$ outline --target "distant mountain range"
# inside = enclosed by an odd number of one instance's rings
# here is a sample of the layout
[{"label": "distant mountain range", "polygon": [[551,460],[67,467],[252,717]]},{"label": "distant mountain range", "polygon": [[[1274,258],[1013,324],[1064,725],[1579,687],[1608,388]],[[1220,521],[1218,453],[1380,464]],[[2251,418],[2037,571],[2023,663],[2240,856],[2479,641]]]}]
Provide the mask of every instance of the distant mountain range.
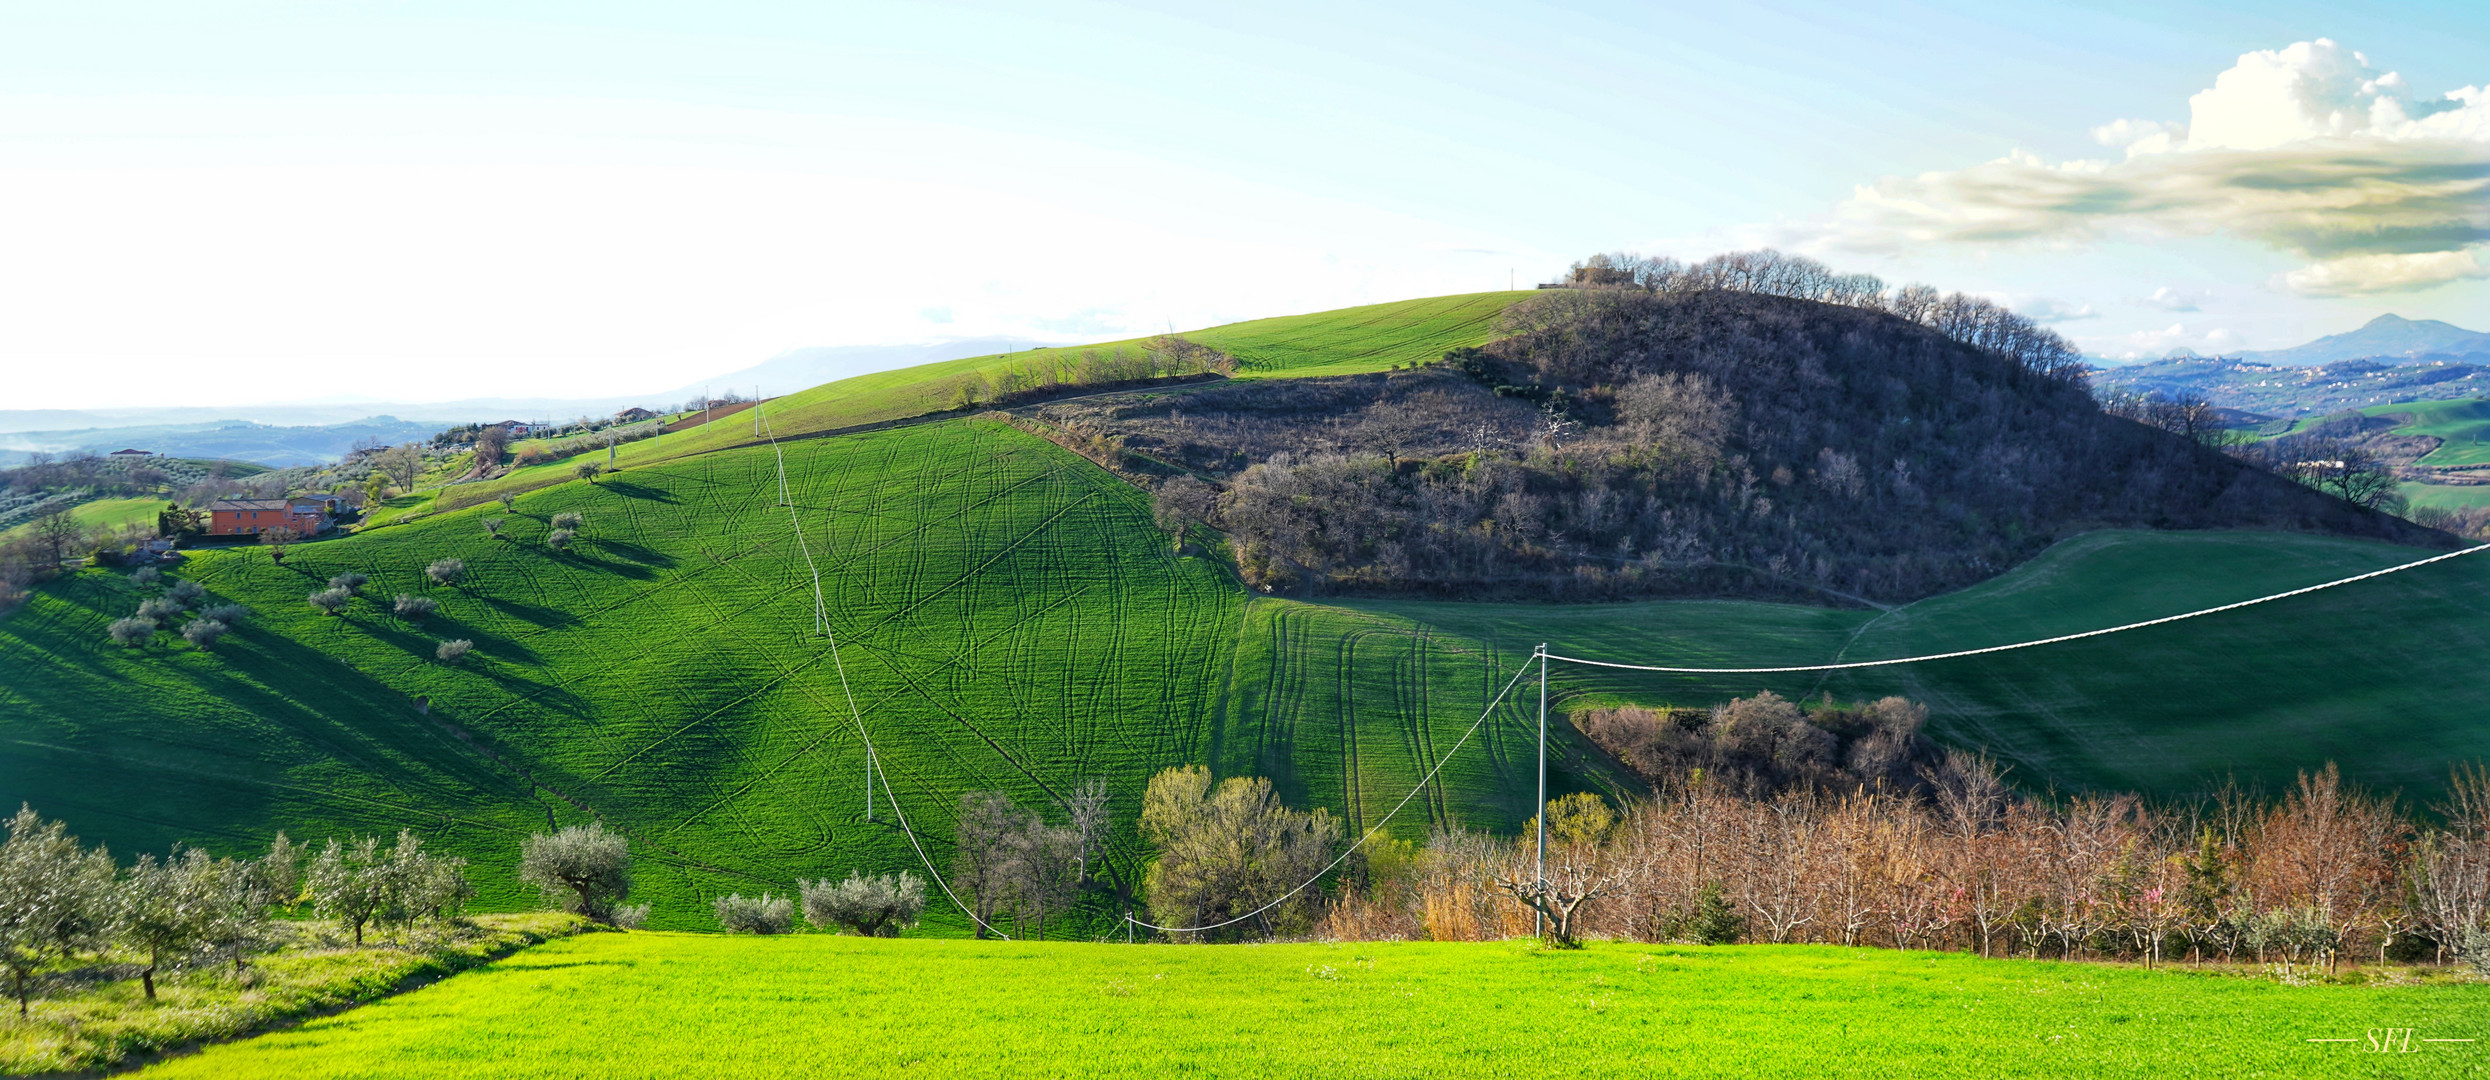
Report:
[{"label": "distant mountain range", "polygon": [[2377,405],[2436,399],[2490,396],[2490,335],[2435,320],[2412,320],[2389,314],[2377,317],[2356,330],[2328,336],[2291,348],[2205,358],[2183,348],[2153,362],[2101,366],[2093,380],[2103,388],[2138,393],[2199,394],[2216,406],[2261,417],[2299,417]]},{"label": "distant mountain range", "polygon": [[2356,330],[2328,336],[2288,349],[2236,354],[2238,358],[2278,366],[2315,366],[2350,360],[2384,358],[2468,358],[2475,363],[2490,363],[2490,333],[2472,331],[2439,320],[2410,320],[2389,313],[2375,318]]},{"label": "distant mountain range", "polygon": [[409,441],[458,424],[504,420],[559,420],[605,415],[635,406],[665,409],[691,402],[705,392],[780,395],[861,374],[1033,347],[1032,340],[979,338],[924,345],[824,347],[793,350],[756,365],[654,393],[602,398],[479,398],[427,403],[358,400],[208,407],[0,410],[0,467],[23,462],[31,452],[108,452],[127,447],[186,457],[225,458],[276,467],[324,463],[341,458],[357,440]]}]

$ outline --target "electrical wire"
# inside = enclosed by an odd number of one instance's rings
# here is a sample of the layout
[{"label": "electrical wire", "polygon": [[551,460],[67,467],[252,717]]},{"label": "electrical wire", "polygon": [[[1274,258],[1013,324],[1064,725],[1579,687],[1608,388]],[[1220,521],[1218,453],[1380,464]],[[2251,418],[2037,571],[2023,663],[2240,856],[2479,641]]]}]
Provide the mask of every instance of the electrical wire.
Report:
[{"label": "electrical wire", "polygon": [[869,803],[873,784],[878,778],[887,803],[898,820],[899,827],[943,894],[973,922],[988,933],[1005,940],[1010,938],[978,916],[970,906],[962,903],[933,864],[917,837],[878,763],[878,754],[863,721],[844,668],[835,634],[827,616],[817,566],[812,556],[795,507],[787,494],[784,458],[774,434],[774,425],[761,421],[776,456],[781,504],[786,507],[801,551],[812,574],[817,632],[828,640],[844,696],[867,757],[867,795]]},{"label": "electrical wire", "polygon": [[2225,612],[2304,595],[2489,550],[2488,543],[2391,567],[2261,597],[2143,621],[2046,638],[1966,650],[1878,660],[1768,667],[1694,667],[1630,664],[1548,654],[1550,660],[1605,668],[1679,674],[1764,674],[1833,671],[1910,664],[2004,652],[2103,636]]},{"label": "electrical wire", "polygon": [[[1330,863],[1312,877],[1275,899],[1252,911],[1220,922],[1195,927],[1166,927],[1127,915],[1130,924],[1170,933],[1193,933],[1222,928],[1256,917],[1287,901],[1331,872],[1376,834],[1432,781],[1438,773],[1487,720],[1512,689],[1529,672],[1530,662],[1526,661],[1461,737],[1394,808]],[[1540,655],[1534,651],[1531,660],[1536,661]]]}]

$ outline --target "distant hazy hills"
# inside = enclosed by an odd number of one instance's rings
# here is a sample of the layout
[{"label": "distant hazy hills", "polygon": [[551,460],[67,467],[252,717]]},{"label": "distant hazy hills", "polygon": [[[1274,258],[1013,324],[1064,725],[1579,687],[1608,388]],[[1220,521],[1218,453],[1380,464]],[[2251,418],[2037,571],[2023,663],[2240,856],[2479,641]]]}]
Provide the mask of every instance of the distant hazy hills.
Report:
[{"label": "distant hazy hills", "polygon": [[793,350],[756,365],[670,389],[643,394],[579,399],[480,397],[447,402],[346,401],[203,407],[108,407],[84,409],[0,409],[0,466],[22,462],[30,451],[108,453],[126,446],[185,457],[230,459],[277,467],[337,461],[358,439],[373,438],[397,442],[426,437],[449,425],[500,420],[567,420],[584,415],[603,415],[634,406],[664,408],[684,403],[705,392],[780,395],[861,374],[1030,347],[1033,341],[980,338],[925,345],[826,347]]},{"label": "distant hazy hills", "polygon": [[2346,409],[2413,401],[2490,395],[2490,335],[2436,320],[2413,320],[2390,314],[2380,316],[2356,330],[2328,336],[2291,348],[2206,358],[2182,349],[2160,360],[2105,368],[2093,380],[2103,387],[2131,392],[2196,393],[2218,406],[2273,417],[2317,415]]},{"label": "distant hazy hills", "polygon": [[2490,333],[2475,332],[2439,320],[2411,320],[2389,314],[2379,316],[2357,330],[2328,336],[2288,349],[2238,354],[2240,358],[2277,366],[2315,366],[2349,360],[2377,358],[2471,358],[2473,362],[2490,363]]}]

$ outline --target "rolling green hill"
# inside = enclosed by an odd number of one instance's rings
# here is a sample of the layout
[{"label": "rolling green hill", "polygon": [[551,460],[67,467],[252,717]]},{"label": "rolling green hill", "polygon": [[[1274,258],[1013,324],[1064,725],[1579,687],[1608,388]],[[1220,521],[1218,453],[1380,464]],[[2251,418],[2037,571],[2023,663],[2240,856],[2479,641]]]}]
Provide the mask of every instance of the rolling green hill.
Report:
[{"label": "rolling green hill", "polygon": [[[1351,374],[1434,360],[1453,348],[1478,345],[1492,339],[1496,316],[1533,292],[1512,291],[1427,298],[1229,324],[1183,334],[1188,339],[1228,353],[1240,360],[1238,378]],[[781,438],[911,418],[952,408],[963,385],[980,383],[1012,369],[1033,370],[1076,359],[1085,351],[1143,347],[1148,338],[967,358],[851,377],[773,399],[764,406],[767,428]],[[754,417],[747,411],[680,433],[619,447],[612,460],[626,467],[756,442]],[[458,486],[443,493],[439,508],[450,509],[487,502],[505,491],[532,490],[570,477],[574,458],[516,469],[495,481]],[[600,452],[581,459],[607,460]]]},{"label": "rolling green hill", "polygon": [[[0,626],[0,789],[127,853],[186,839],[242,846],[283,827],[301,836],[414,827],[476,863],[487,906],[525,904],[506,875],[519,834],[593,813],[633,834],[644,854],[640,885],[663,925],[702,925],[705,896],[916,861],[889,814],[863,819],[862,753],[828,649],[813,636],[810,582],[765,447],[717,453],[528,494],[495,541],[472,510],[296,548],[281,566],[255,548],[200,551],[181,573],[259,613],[211,653],[164,636],[144,650],[110,646],[102,629],[141,599],[123,575],[91,570],[50,583]],[[2077,629],[2256,594],[2415,557],[2409,548],[2265,533],[2095,533],[1989,584],[1885,614],[1772,604],[1697,602],[1564,606],[1298,602],[1249,596],[1219,561],[1171,552],[1138,492],[1077,457],[997,422],[965,420],[785,445],[790,490],[809,535],[854,692],[906,811],[940,858],[958,792],[999,787],[1030,803],[1089,776],[1106,776],[1127,819],[1150,772],[1186,761],[1275,776],[1292,802],[1327,804],[1358,824],[1376,822],[1456,740],[1539,640],[1590,658],[1741,663],[1887,655]],[[1932,702],[1939,734],[1999,751],[2027,782],[2183,790],[2222,770],[2271,782],[2332,757],[2363,782],[2430,784],[2444,761],[2490,755],[2480,684],[2456,669],[2481,646],[2486,562],[2446,564],[2346,591],[2118,638],[1837,680],[1686,680],[1558,668],[1556,705],[1615,698],[1699,704],[1761,688],[1855,696],[1901,691]],[[1412,836],[1441,821],[1508,829],[1527,814],[1534,687],[1528,680],[1395,827]],[[1616,788],[1615,775],[1559,725],[1559,787]],[[370,574],[369,599],[324,618],[302,598],[347,569]],[[567,554],[546,549],[547,518],[566,509],[587,515],[586,539]],[[385,613],[399,591],[437,597],[443,613],[418,628]],[[471,569],[456,587],[424,585],[421,568],[452,555]],[[477,642],[465,666],[436,663],[432,647],[447,637]],[[1137,870],[1128,820],[1114,860],[1121,875]]]},{"label": "rolling green hill", "polygon": [[[102,629],[140,601],[124,576],[97,571],[56,580],[0,626],[1,793],[32,801],[123,851],[157,849],[177,838],[241,842],[290,826],[299,834],[415,827],[478,864],[488,905],[519,904],[506,868],[520,832],[593,813],[628,830],[655,859],[641,875],[662,923],[693,924],[706,895],[915,860],[889,816],[864,821],[863,755],[828,648],[813,636],[810,580],[777,491],[773,452],[755,447],[531,493],[494,541],[472,510],[295,548],[281,566],[253,548],[200,551],[182,573],[259,613],[211,653],[164,636],[144,650],[110,646]],[[1266,763],[1311,797],[1350,805],[1407,790],[1430,746],[1447,743],[1477,714],[1480,658],[1428,655],[1427,712],[1384,705],[1315,747],[1323,669],[1298,674],[1298,640],[1247,625],[1247,596],[1218,562],[1172,554],[1139,493],[1078,458],[994,421],[962,421],[787,446],[789,486],[811,537],[852,686],[906,810],[946,849],[949,813],[960,791],[1001,787],[1028,803],[1092,775],[1106,777],[1128,817],[1150,772],[1208,758]],[[1529,809],[1491,758],[1471,758],[1449,775],[1439,812],[1507,827]],[[319,616],[302,597],[347,570],[370,574],[369,597],[338,617]],[[568,509],[586,514],[585,540],[565,555],[545,548],[546,519]],[[387,615],[387,598],[403,591],[439,598],[443,611],[419,628]],[[1331,756],[1344,739],[1355,745],[1359,790],[1344,800]],[[424,585],[423,567],[454,555],[470,568],[456,587]],[[453,637],[477,643],[463,667],[435,662],[434,644]],[[1279,669],[1292,684],[1263,695],[1236,683]]]},{"label": "rolling green hill", "polygon": [[[661,926],[707,926],[707,897],[919,861],[890,807],[865,815],[864,744],[845,702],[851,689],[907,817],[936,861],[946,861],[960,793],[1000,788],[1030,806],[1090,777],[1105,777],[1122,819],[1109,864],[1129,884],[1144,858],[1130,820],[1150,774],[1183,762],[1272,777],[1290,803],[1327,805],[1358,828],[1380,821],[1459,740],[1540,642],[1592,659],[1734,665],[1868,658],[1988,644],[2168,614],[2418,558],[2420,549],[2290,534],[2099,532],[2060,544],[2003,577],[1889,612],[1715,600],[1589,605],[1290,600],[1250,591],[1223,558],[1181,553],[1153,525],[1147,495],[1082,458],[994,419],[967,416],[755,447],[747,415],[622,449],[623,472],[587,484],[560,462],[407,498],[394,525],[296,546],[281,565],[258,547],[201,549],[177,572],[258,613],[210,652],[166,632],[140,650],[110,645],[104,629],[148,596],[120,573],[90,569],[45,584],[0,624],[0,798],[23,799],[126,854],[186,840],[242,849],[285,827],[302,839],[410,827],[474,863],[486,907],[528,904],[508,873],[524,833],[593,815],[630,833],[641,853],[640,890]],[[2064,647],[1834,676],[1689,679],[1558,666],[1549,689],[1558,711],[1608,700],[1703,705],[1759,691],[1861,698],[1899,692],[1930,703],[1935,735],[2001,755],[2028,785],[2188,792],[2227,772],[2273,785],[2331,758],[2358,782],[2430,787],[2451,761],[2490,757],[2485,689],[2459,672],[2490,634],[2483,558],[2265,608]],[[1378,370],[1480,339],[1513,294],[1479,294],[1240,324],[1193,335],[1241,358],[1245,375]],[[1392,827],[1406,837],[1446,824],[1509,830],[1529,815],[1537,685],[1524,680]],[[770,427],[783,433],[910,416],[976,360],[838,382],[772,403]],[[1623,791],[1622,773],[1559,722],[1556,788]],[[303,601],[338,572],[368,574],[367,598],[329,618]],[[546,546],[551,516],[571,510],[589,522],[567,553]],[[389,613],[398,593],[433,597],[442,610],[419,626]],[[813,564],[841,657],[814,635]],[[469,567],[456,585],[429,584],[423,568],[451,556]],[[450,638],[475,643],[464,665],[434,658]],[[793,512],[778,502],[781,453]]]}]

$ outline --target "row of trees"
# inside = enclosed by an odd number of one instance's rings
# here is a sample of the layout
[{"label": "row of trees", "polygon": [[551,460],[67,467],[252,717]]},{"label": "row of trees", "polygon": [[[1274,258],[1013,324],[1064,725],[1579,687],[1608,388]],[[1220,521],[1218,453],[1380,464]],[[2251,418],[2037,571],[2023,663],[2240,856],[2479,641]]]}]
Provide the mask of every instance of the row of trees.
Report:
[{"label": "row of trees", "polygon": [[1545,914],[1549,937],[1563,942],[1589,935],[1646,940],[1813,942],[2039,956],[2333,965],[2342,955],[2468,961],[2490,974],[2490,773],[2459,771],[2433,825],[2404,812],[2394,800],[2348,789],[2330,765],[2268,803],[2230,791],[2198,803],[2158,806],[2128,795],[2085,795],[2054,804],[2017,798],[1993,779],[1934,784],[1926,794],[1797,786],[1762,794],[1691,774],[1617,813],[1595,795],[1575,795],[1551,805],[1547,883],[1538,883],[1530,844],[1447,830],[1397,860],[1389,881],[1337,897],[1320,934],[1474,940],[1530,932],[1533,914]]},{"label": "row of trees", "polygon": [[2079,351],[2060,335],[1996,302],[1958,292],[1945,294],[1923,283],[1892,288],[1874,274],[1838,273],[1812,258],[1765,249],[1721,254],[1690,265],[1670,257],[1643,257],[1624,253],[1595,255],[1574,266],[1570,280],[1577,289],[1630,289],[1663,294],[1686,294],[1717,290],[1784,297],[1887,313],[1935,330],[1952,340],[2011,358],[2037,374],[2065,382],[2082,382],[2086,368]]},{"label": "row of trees", "polygon": [[1096,874],[1105,867],[1101,858],[1110,824],[1104,780],[1092,779],[1058,800],[1065,824],[1051,824],[1039,810],[1017,806],[1007,794],[995,791],[965,793],[959,802],[952,884],[970,899],[977,935],[982,938],[1008,919],[1015,937],[1033,928],[1042,938],[1049,916],[1064,914],[1098,881]]},{"label": "row of trees", "polygon": [[346,842],[330,840],[314,854],[280,834],[266,854],[251,858],[217,857],[202,849],[177,845],[161,858],[148,853],[121,869],[105,849],[84,847],[60,822],[43,820],[28,806],[6,821],[7,838],[0,842],[0,966],[5,966],[23,1018],[38,974],[76,957],[115,948],[135,957],[146,996],[154,999],[161,970],[211,956],[241,972],[250,955],[276,941],[275,918],[308,906],[362,943],[366,930],[445,917],[473,894],[462,859],[434,856],[411,832],[400,832],[393,846],[371,836]]}]

